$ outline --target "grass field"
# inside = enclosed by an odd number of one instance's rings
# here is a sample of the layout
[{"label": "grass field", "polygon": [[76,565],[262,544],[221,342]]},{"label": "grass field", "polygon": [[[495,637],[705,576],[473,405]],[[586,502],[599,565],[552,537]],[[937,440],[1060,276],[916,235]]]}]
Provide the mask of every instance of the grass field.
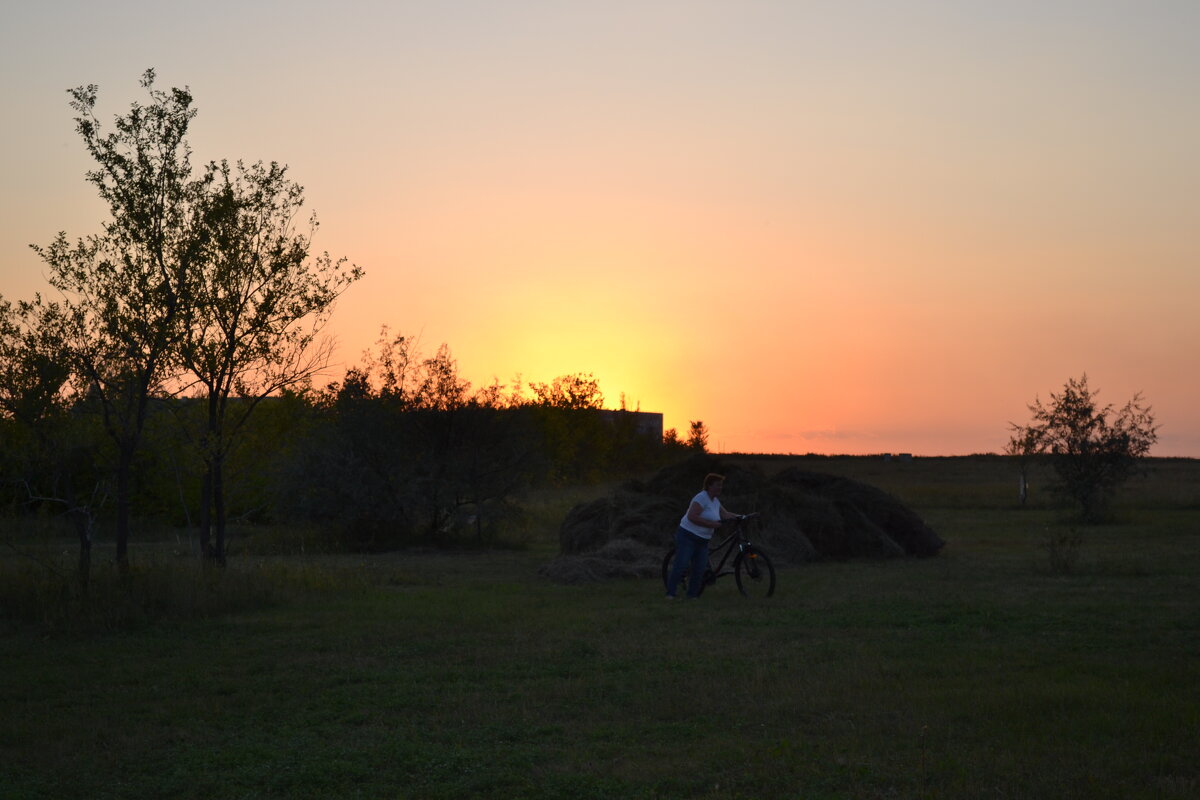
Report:
[{"label": "grass field", "polygon": [[[981,458],[884,462],[868,459],[797,459],[807,467],[870,480],[909,501],[949,543],[935,559],[810,564],[781,569],[776,597],[756,604],[740,598],[733,583],[718,583],[699,602],[667,602],[653,579],[560,587],[537,575],[554,553],[557,519],[568,501],[550,494],[536,499],[522,549],[479,553],[396,553],[369,557],[236,555],[227,571],[205,573],[166,544],[136,548],[132,586],[119,589],[101,552],[97,557],[94,604],[136,604],[141,614],[92,615],[85,626],[33,619],[15,589],[0,638],[0,798],[1194,798],[1200,787],[1200,463],[1168,461],[1128,491],[1114,524],[1076,529],[1036,493],[1033,508],[1015,507],[1015,474],[1006,462]],[[29,583],[43,566],[9,547],[0,564],[11,587]],[[1048,546],[1079,536],[1068,568],[1052,569]],[[33,556],[70,566],[70,557],[44,544]]]}]

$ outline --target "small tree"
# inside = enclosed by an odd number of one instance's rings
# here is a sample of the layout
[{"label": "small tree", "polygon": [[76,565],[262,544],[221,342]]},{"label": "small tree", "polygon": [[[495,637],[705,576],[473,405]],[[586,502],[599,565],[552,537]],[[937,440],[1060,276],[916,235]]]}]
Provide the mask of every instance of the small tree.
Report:
[{"label": "small tree", "polygon": [[533,395],[530,404],[535,410],[544,439],[546,453],[555,479],[566,482],[593,479],[604,471],[611,445],[611,428],[601,420],[599,412],[603,407],[604,398],[597,379],[590,373],[574,373],[555,377],[551,383],[533,383],[527,384]]},{"label": "small tree", "polygon": [[200,542],[203,555],[223,564],[225,557],[225,505],[224,466],[236,434],[262,399],[303,382],[328,365],[332,343],[318,337],[337,297],[363,273],[344,258],[334,262],[327,253],[310,258],[311,241],[318,224],[313,215],[306,230],[297,230],[296,219],[304,202],[302,187],[286,177],[287,168],[276,163],[231,166],[228,162],[209,163],[196,200],[201,259],[186,277],[183,334],[179,347],[180,363],[200,387],[206,411],[199,446],[205,466],[200,508]]},{"label": "small tree", "polygon": [[81,430],[70,409],[82,406],[82,400],[77,394],[64,344],[64,313],[61,304],[45,302],[39,295],[33,302],[20,302],[15,308],[0,296],[0,419],[10,418],[31,437],[26,446],[20,448],[21,474],[12,476],[23,484],[28,499],[61,504],[75,528],[80,544],[78,577],[85,592],[89,583],[94,507],[78,492],[77,479],[88,463],[88,437]]},{"label": "small tree", "polygon": [[128,114],[116,117],[113,131],[105,134],[95,112],[98,90],[95,84],[70,90],[77,129],[97,167],[86,175],[109,207],[110,216],[101,233],[70,243],[63,232],[47,247],[33,246],[49,267],[48,282],[62,293],[65,354],[70,368],[100,406],[106,430],[116,446],[116,555],[119,565],[126,568],[134,461],[148,414],[150,400],[174,379],[174,349],[180,338],[184,282],[196,265],[196,240],[192,214],[195,189],[185,132],[195,115],[189,90],[175,88],[168,93],[154,88],[154,70],[145,71],[141,83],[151,99],[148,105],[133,104]]},{"label": "small tree", "polygon": [[696,451],[702,453],[707,452],[707,447],[709,435],[708,430],[703,421],[698,420],[690,422],[690,428],[687,446]]},{"label": "small tree", "polygon": [[34,429],[66,406],[71,374],[62,339],[63,311],[59,304],[45,302],[39,297],[32,302],[21,302],[15,307],[0,296],[0,415],[9,416]]},{"label": "small tree", "polygon": [[1089,522],[1104,521],[1109,515],[1109,504],[1114,491],[1135,472],[1139,460],[1147,454],[1158,437],[1151,408],[1142,404],[1141,393],[1137,394],[1116,413],[1112,405],[1098,406],[1095,392],[1088,386],[1086,373],[1079,379],[1069,379],[1060,394],[1051,394],[1049,403],[1044,404],[1038,398],[1028,407],[1033,416],[1029,425],[1011,424],[1014,442],[1021,443],[1025,451],[1050,454],[1059,482],[1054,488],[1077,503],[1083,520]]},{"label": "small tree", "polygon": [[597,380],[591,373],[577,373],[555,377],[551,384],[541,383],[530,383],[529,388],[533,391],[535,398],[534,403],[542,406],[572,410],[591,409],[602,409],[604,399]]}]

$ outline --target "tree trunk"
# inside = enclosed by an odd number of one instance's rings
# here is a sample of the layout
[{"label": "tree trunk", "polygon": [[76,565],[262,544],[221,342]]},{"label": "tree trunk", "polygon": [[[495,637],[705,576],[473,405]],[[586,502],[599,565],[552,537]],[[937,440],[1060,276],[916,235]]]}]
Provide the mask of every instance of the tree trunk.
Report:
[{"label": "tree trunk", "polygon": [[206,457],[204,474],[202,480],[201,493],[198,516],[198,534],[201,556],[206,561],[212,557],[211,522],[212,490],[212,467],[211,460]]},{"label": "tree trunk", "polygon": [[223,490],[223,456],[218,452],[212,459],[212,491],[216,536],[215,551],[214,555],[216,562],[222,566],[226,565],[226,517]]},{"label": "tree trunk", "polygon": [[85,509],[79,502],[69,466],[64,470],[64,480],[65,496],[68,507],[68,516],[74,526],[80,545],[78,568],[78,580],[82,596],[87,597],[90,580],[90,572],[92,537],[91,515],[90,510]]},{"label": "tree trunk", "polygon": [[1088,489],[1081,498],[1081,517],[1084,522],[1094,524],[1109,521],[1110,517],[1107,497],[1103,490],[1095,489]]},{"label": "tree trunk", "polygon": [[90,572],[92,541],[92,530],[90,513],[77,506],[72,491],[68,495],[71,505],[70,515],[78,537],[80,547],[78,565],[78,580],[83,597],[87,595],[90,582]]},{"label": "tree trunk", "polygon": [[[220,467],[218,463],[221,443],[219,420],[219,407],[214,387],[208,386],[206,429],[201,441],[201,450],[205,466],[202,490],[200,515],[202,555],[205,562],[223,564],[224,559],[223,546],[223,525],[220,512],[214,510],[222,507],[218,498],[221,491],[219,473]],[[211,538],[214,526],[217,530],[216,542]]]},{"label": "tree trunk", "polygon": [[90,527],[85,522],[83,526],[85,530],[79,534],[80,542],[80,549],[78,565],[78,580],[81,592],[81,596],[86,597],[88,593],[90,583],[91,543]]},{"label": "tree trunk", "polygon": [[130,521],[132,482],[132,469],[134,453],[134,446],[127,443],[121,443],[119,450],[117,477],[116,523],[116,558],[119,571],[123,577],[128,575],[129,568],[128,557],[128,546]]}]

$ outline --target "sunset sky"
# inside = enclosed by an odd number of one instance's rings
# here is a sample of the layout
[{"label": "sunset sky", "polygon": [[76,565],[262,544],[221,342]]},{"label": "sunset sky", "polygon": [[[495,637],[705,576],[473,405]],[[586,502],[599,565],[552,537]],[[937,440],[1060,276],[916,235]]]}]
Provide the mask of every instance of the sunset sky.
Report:
[{"label": "sunset sky", "polygon": [[45,289],[43,265],[27,245],[97,232],[105,210],[83,177],[89,163],[73,125],[66,89],[98,83],[100,117],[107,122],[144,97],[137,78],[154,66],[160,88],[188,85],[200,110],[189,135],[196,163],[219,158],[286,162],[322,221],[315,247],[360,264],[368,275],[341,298],[330,329],[339,342],[334,378],[373,344],[382,325],[417,336],[430,353],[445,341],[474,385],[590,371],[600,381],[607,403],[663,412],[668,428],[703,419],[718,451],[955,454],[1000,451],[1030,402],[1085,372],[1103,401],[1121,405],[1140,389],[1162,425],[1154,455],[1200,456],[1200,3],[1190,0],[896,0],[892,2],[535,0],[204,2],[39,0],[0,9],[0,293],[12,301]]}]

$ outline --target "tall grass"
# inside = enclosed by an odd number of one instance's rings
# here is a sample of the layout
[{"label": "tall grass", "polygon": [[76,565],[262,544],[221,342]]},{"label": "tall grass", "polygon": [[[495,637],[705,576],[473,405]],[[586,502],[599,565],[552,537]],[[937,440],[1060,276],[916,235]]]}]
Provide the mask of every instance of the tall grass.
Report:
[{"label": "tall grass", "polygon": [[172,624],[261,609],[321,592],[344,592],[370,584],[366,572],[330,559],[323,562],[274,558],[242,559],[223,569],[193,558],[143,551],[127,571],[119,570],[104,548],[99,548],[87,585],[81,584],[75,569],[75,555],[63,550],[58,556],[46,553],[32,557],[0,559],[0,620],[11,629],[30,628],[49,633],[114,632],[165,623]]}]

